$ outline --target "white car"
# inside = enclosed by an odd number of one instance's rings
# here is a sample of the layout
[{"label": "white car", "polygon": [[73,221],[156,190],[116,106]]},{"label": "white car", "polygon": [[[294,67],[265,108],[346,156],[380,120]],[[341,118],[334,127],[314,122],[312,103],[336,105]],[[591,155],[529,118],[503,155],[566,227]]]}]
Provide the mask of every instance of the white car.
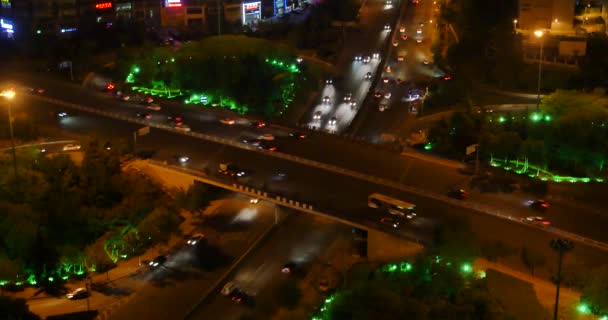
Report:
[{"label": "white car", "polygon": [[391,92],[386,92],[384,96],[385,99],[390,99],[392,95],[391,96]]},{"label": "white car", "polygon": [[404,33],[406,31],[406,27],[404,26],[400,26],[399,32],[400,31],[402,33]]},{"label": "white car", "polygon": [[323,103],[326,104],[330,104],[330,100],[331,101],[329,96],[325,96],[323,99]]},{"label": "white car", "polygon": [[326,79],[325,83],[327,84],[325,85],[329,85],[333,84],[333,81],[330,77],[329,79]]},{"label": "white car", "polygon": [[190,159],[188,156],[179,156],[178,158],[179,162],[183,164],[187,163]]},{"label": "white car", "polygon": [[152,110],[156,111],[160,111],[161,110],[161,106],[157,104],[151,104],[146,107],[146,108]]},{"label": "white car", "polygon": [[258,198],[251,198],[249,202],[252,204],[256,204],[261,200]]},{"label": "white car", "polygon": [[336,117],[332,117],[329,121],[329,125],[332,126],[336,125],[337,123],[337,119]]},{"label": "white car", "polygon": [[78,288],[72,291],[67,294],[66,295],[67,298],[73,300],[84,298],[88,296],[89,294],[86,288],[81,288]]},{"label": "white car", "polygon": [[372,78],[372,74],[371,72],[367,72],[364,77],[366,81],[367,80],[370,80]]},{"label": "white car", "polygon": [[351,93],[347,93],[344,97],[343,99],[346,103],[347,102],[351,101],[352,97],[352,94]]},{"label": "white car", "polygon": [[191,128],[189,126],[185,125],[180,125],[182,126],[174,126],[174,129],[180,131],[187,132],[191,131]]},{"label": "white car", "polygon": [[272,134],[268,133],[264,133],[266,134],[263,134],[259,136],[258,135],[258,139],[262,140],[266,140],[271,141],[275,139],[275,138]]},{"label": "white car", "polygon": [[362,61],[363,61],[364,64],[368,64],[371,60],[372,59],[368,56],[365,56]]},{"label": "white car", "polygon": [[205,234],[199,233],[197,233],[193,235],[187,240],[187,244],[193,246],[200,242],[202,240],[206,238]]},{"label": "white car", "polygon": [[80,150],[81,148],[81,146],[80,145],[68,144],[64,146],[62,150],[65,151],[69,151]]},{"label": "white car", "polygon": [[418,34],[422,34],[422,29],[417,29],[416,33]]},{"label": "white car", "polygon": [[422,43],[422,39],[418,39],[417,38],[416,43],[420,44],[418,43]]},{"label": "white car", "polygon": [[65,112],[60,112],[56,115],[61,118],[66,117],[69,115]]},{"label": "white car", "polygon": [[360,55],[356,55],[354,59],[354,61],[362,61],[362,56]]},{"label": "white car", "polygon": [[397,40],[393,40],[392,45],[395,47],[397,47],[399,44]]},{"label": "white car", "polygon": [[313,116],[313,120],[321,120],[322,115],[321,111],[316,111]]},{"label": "white car", "polygon": [[391,28],[389,24],[385,24],[384,26],[384,30],[389,31],[391,30]]},{"label": "white car", "polygon": [[228,125],[232,125],[235,124],[235,120],[230,118],[225,118],[220,120],[220,123]]},{"label": "white car", "polygon": [[373,53],[372,57],[375,59],[379,59],[380,58],[380,54],[378,53]]}]

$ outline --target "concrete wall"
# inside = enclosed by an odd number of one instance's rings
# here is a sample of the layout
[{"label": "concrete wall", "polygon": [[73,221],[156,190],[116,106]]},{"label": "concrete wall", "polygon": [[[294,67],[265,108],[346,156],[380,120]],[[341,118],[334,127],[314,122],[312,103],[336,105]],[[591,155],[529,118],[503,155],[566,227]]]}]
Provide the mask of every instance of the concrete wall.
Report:
[{"label": "concrete wall", "polygon": [[422,251],[424,247],[422,245],[385,233],[373,230],[368,230],[368,236],[367,238],[368,248],[367,252],[369,261],[391,261],[414,256]]}]

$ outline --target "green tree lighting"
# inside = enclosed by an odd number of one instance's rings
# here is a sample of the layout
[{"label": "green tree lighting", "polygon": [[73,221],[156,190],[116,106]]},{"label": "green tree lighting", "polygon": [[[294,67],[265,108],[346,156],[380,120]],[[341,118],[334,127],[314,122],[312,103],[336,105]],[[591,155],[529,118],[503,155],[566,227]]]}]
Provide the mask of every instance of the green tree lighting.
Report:
[{"label": "green tree lighting", "polygon": [[583,314],[590,314],[591,312],[591,311],[588,305],[584,303],[582,303],[578,305],[577,308],[578,311]]},{"label": "green tree lighting", "polygon": [[470,264],[466,263],[462,265],[461,269],[464,273],[468,273],[472,272],[472,266]]}]

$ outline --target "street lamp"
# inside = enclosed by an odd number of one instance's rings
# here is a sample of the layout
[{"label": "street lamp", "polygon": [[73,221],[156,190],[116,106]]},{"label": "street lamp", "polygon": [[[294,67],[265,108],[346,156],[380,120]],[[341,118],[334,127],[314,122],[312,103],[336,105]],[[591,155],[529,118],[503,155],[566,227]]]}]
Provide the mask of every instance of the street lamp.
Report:
[{"label": "street lamp", "polygon": [[516,31],[518,21],[518,19],[514,19],[513,22],[514,28],[515,33]]},{"label": "street lamp", "polygon": [[0,92],[0,96],[2,96],[6,98],[8,102],[7,104],[10,135],[12,154],[15,180],[17,184],[18,179],[17,166],[16,153],[14,140],[13,127],[13,120],[11,110],[11,100],[15,97],[16,93],[12,87],[10,89]]},{"label": "street lamp", "polygon": [[551,248],[558,251],[558,268],[556,286],[556,295],[554,309],[554,320],[558,320],[558,310],[559,296],[561,280],[561,276],[562,260],[564,253],[573,249],[574,245],[572,241],[566,239],[562,239],[558,238],[559,239],[552,239],[550,243]]},{"label": "street lamp", "polygon": [[540,42],[539,53],[539,65],[538,72],[537,93],[537,104],[536,111],[539,111],[540,103],[540,98],[541,78],[542,70],[543,48],[543,38],[544,32],[541,30],[536,30],[535,32],[534,30],[534,35],[538,38]]}]

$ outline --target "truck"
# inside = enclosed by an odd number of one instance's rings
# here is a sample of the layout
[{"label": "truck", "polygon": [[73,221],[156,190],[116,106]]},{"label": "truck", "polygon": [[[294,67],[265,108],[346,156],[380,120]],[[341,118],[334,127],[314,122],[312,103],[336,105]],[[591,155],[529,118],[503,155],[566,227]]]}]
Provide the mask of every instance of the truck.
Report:
[{"label": "truck", "polygon": [[226,163],[220,163],[218,167],[218,171],[219,173],[235,177],[242,177],[246,175],[246,171],[232,164]]}]

